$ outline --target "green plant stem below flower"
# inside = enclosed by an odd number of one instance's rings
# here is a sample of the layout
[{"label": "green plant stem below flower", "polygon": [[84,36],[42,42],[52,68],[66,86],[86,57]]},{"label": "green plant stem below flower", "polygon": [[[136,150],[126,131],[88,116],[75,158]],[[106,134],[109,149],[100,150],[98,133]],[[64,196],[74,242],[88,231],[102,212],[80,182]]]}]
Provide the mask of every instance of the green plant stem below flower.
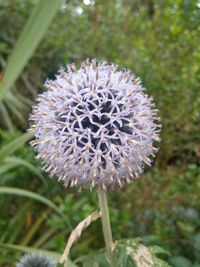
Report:
[{"label": "green plant stem below flower", "polygon": [[113,242],[111,229],[110,222],[109,214],[107,200],[106,193],[99,185],[98,190],[98,197],[100,209],[103,229],[104,238],[106,246],[107,252],[111,267],[115,267],[112,250],[113,246]]}]

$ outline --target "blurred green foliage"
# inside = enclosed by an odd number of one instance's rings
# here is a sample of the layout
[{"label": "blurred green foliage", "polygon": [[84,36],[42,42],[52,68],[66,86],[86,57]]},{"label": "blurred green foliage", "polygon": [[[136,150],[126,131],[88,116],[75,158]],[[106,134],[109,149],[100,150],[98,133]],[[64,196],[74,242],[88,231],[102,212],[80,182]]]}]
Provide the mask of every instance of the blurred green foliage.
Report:
[{"label": "blurred green foliage", "polygon": [[[59,67],[72,62],[78,63],[88,57],[111,61],[131,70],[141,78],[149,93],[153,96],[160,111],[163,127],[160,151],[152,169],[146,171],[141,179],[117,192],[109,192],[109,197],[112,227],[115,239],[143,236],[147,244],[160,245],[166,248],[170,253],[170,263],[176,267],[200,267],[200,210],[199,206],[200,192],[200,130],[200,45],[200,4],[198,0],[105,0],[87,1],[75,0],[63,4],[33,56],[15,84],[0,105],[1,120],[0,149],[28,128],[28,115],[37,94],[43,90],[42,83],[46,77],[52,78]],[[35,160],[33,151],[28,144],[13,152],[12,156],[25,160],[37,169],[38,174],[23,164],[14,166],[1,173],[0,185],[23,188],[45,196],[53,201],[66,216],[66,221],[39,203],[16,196],[0,195],[1,216],[0,221],[0,242],[28,246],[61,252],[65,246],[67,236],[76,225],[91,212],[95,210],[97,204],[96,193],[85,190],[81,193],[64,188],[54,180],[41,173],[40,164]],[[6,63],[13,49],[19,35],[37,1],[9,0],[0,2],[0,79],[2,79],[6,68]],[[95,222],[83,235],[78,244],[73,248],[71,256],[74,258],[103,247],[103,240],[100,229],[100,222]],[[3,249],[0,258],[0,266],[10,266],[19,256],[19,251]],[[1,162],[0,170],[6,163]]]}]

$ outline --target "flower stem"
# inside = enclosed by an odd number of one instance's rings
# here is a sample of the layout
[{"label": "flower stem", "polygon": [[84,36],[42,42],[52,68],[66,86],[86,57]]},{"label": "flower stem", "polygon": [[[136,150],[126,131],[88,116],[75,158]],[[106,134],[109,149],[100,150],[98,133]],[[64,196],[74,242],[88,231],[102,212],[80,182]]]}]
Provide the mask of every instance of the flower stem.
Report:
[{"label": "flower stem", "polygon": [[114,263],[112,250],[113,246],[113,242],[111,229],[110,222],[109,214],[107,200],[106,193],[99,185],[98,190],[98,197],[100,209],[103,229],[104,238],[106,246],[108,257],[110,264],[111,267],[115,267]]}]

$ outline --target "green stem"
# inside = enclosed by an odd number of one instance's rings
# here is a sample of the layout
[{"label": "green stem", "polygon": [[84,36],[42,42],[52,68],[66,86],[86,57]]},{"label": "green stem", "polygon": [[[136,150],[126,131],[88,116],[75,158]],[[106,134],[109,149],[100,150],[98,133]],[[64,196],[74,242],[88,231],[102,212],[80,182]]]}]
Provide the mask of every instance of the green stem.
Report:
[{"label": "green stem", "polygon": [[104,238],[106,246],[107,252],[111,267],[115,267],[114,263],[112,250],[113,246],[112,232],[111,231],[110,221],[108,207],[106,195],[106,193],[99,185],[98,190],[98,196],[102,222]]}]

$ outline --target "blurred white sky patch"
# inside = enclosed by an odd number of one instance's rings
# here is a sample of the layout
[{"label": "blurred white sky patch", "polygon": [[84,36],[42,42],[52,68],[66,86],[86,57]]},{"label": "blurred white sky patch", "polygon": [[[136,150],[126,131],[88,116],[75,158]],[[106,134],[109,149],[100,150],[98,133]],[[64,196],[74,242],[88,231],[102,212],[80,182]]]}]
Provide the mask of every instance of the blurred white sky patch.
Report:
[{"label": "blurred white sky patch", "polygon": [[196,0],[198,1],[196,3],[198,8],[200,8],[200,0]]},{"label": "blurred white sky patch", "polygon": [[86,5],[94,5],[95,3],[95,1],[93,0],[83,0],[83,3]]},{"label": "blurred white sky patch", "polygon": [[76,6],[75,12],[76,10],[77,14],[81,15],[83,12],[83,8],[79,6],[77,8]]}]

